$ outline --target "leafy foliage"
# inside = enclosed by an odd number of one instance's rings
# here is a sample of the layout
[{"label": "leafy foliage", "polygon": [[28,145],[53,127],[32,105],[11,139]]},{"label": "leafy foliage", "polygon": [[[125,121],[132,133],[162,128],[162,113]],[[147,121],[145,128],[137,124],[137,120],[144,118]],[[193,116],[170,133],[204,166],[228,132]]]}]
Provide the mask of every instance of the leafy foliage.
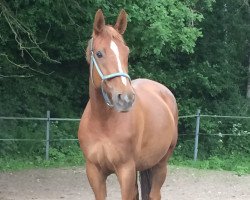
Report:
[{"label": "leafy foliage", "polygon": [[[31,116],[40,117],[45,116],[46,110],[50,110],[52,117],[80,117],[82,110],[88,99],[88,67],[83,55],[88,41],[91,36],[94,13],[100,7],[104,12],[108,23],[113,25],[120,9],[124,7],[128,14],[129,23],[125,35],[125,39],[131,51],[129,62],[130,73],[133,78],[143,77],[153,79],[169,87],[175,95],[179,105],[180,115],[189,114],[194,114],[197,108],[201,108],[202,113],[224,115],[250,115],[249,102],[245,97],[248,72],[250,29],[250,11],[249,2],[242,0],[200,0],[176,1],[178,0],[134,1],[74,0],[70,1],[60,0],[16,0],[10,1],[0,0],[0,116]],[[201,159],[211,159],[211,162],[222,164],[217,159],[220,154],[239,157],[249,154],[249,136],[212,136],[212,134],[222,132],[226,134],[242,134],[250,129],[248,121],[218,121],[207,119],[202,121],[201,132],[205,134],[200,137],[201,141],[199,150]],[[0,120],[0,138],[44,138],[44,124]],[[0,155],[34,155],[40,158],[44,156],[44,144],[40,143],[0,142]],[[180,132],[188,135],[180,137],[176,155],[186,158],[192,157],[194,120],[180,120],[179,128]],[[51,128],[55,139],[76,137],[77,125],[52,123]],[[75,150],[75,145],[53,142],[50,154],[53,159],[63,160]]]}]

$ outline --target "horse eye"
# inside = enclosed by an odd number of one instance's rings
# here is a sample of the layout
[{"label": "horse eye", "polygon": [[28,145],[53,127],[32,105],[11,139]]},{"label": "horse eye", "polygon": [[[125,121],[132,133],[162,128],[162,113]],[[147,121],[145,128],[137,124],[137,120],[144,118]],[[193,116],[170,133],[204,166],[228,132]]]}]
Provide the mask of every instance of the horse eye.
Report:
[{"label": "horse eye", "polygon": [[103,56],[101,52],[99,50],[96,54],[98,58],[102,58]]}]

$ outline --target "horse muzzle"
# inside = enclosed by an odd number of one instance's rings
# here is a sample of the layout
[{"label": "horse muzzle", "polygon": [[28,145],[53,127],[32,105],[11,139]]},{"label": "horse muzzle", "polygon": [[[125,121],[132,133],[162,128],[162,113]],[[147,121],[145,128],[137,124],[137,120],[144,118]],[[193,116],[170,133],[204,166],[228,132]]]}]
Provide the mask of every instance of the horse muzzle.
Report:
[{"label": "horse muzzle", "polygon": [[116,109],[119,112],[128,112],[132,107],[135,100],[135,94],[134,92],[130,92],[120,93],[115,92],[112,94],[112,98],[115,111]]}]

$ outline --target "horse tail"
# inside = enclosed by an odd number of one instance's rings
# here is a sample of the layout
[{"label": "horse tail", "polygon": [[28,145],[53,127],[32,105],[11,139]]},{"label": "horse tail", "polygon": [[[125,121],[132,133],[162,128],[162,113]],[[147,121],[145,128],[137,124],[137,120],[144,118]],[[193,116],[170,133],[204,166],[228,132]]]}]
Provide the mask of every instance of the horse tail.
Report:
[{"label": "horse tail", "polygon": [[149,194],[151,189],[152,181],[152,170],[150,169],[146,169],[148,170],[140,171],[140,178],[141,190],[141,194],[142,200],[149,200]]}]

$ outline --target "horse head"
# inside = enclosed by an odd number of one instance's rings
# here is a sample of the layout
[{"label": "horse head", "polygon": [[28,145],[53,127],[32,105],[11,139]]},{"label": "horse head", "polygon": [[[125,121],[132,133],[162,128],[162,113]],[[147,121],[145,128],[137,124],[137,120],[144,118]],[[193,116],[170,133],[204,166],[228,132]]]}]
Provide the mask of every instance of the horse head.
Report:
[{"label": "horse head", "polygon": [[105,101],[108,106],[112,107],[119,112],[125,112],[129,111],[132,106],[135,99],[135,94],[131,84],[131,80],[128,74],[128,61],[129,49],[123,39],[123,35],[126,29],[127,25],[127,19],[125,10],[121,11],[114,26],[106,25],[105,22],[104,16],[101,10],[98,10],[96,13],[94,23],[92,38],[88,43],[87,54],[87,60],[90,65],[90,75],[91,83],[95,89],[100,90],[103,96]]}]

